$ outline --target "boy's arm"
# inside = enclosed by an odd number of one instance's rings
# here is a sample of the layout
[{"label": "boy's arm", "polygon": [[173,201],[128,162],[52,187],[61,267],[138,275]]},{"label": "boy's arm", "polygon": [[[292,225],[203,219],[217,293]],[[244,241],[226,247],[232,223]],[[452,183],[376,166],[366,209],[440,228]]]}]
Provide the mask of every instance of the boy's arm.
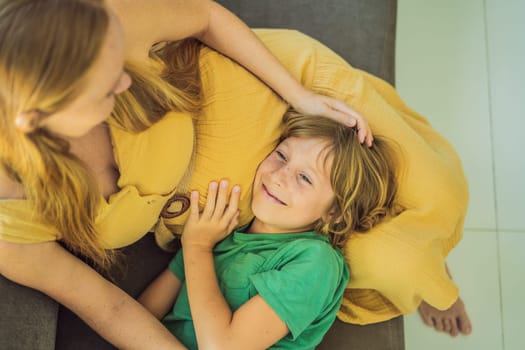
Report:
[{"label": "boy's arm", "polygon": [[200,349],[266,349],[288,334],[289,330],[286,324],[265,301],[262,297],[258,295],[252,298],[233,314],[219,287],[216,276],[212,251],[193,246],[184,249],[184,262],[187,288],[190,306],[198,344]]},{"label": "boy's arm", "polygon": [[169,311],[177,298],[183,283],[167,268],[142,292],[138,299],[138,301],[158,319],[162,319]]},{"label": "boy's arm", "polygon": [[215,271],[213,249],[216,243],[228,235],[238,223],[238,202],[240,194],[240,188],[234,187],[228,201],[228,182],[223,180],[219,184],[215,182],[210,183],[205,208],[200,214],[198,204],[199,196],[197,192],[192,192],[191,199],[190,216],[186,224],[181,240],[184,253],[183,255],[187,292],[198,344],[200,349],[266,349],[288,333],[288,329],[286,325],[266,302],[259,296],[254,297],[233,314],[219,287]]}]

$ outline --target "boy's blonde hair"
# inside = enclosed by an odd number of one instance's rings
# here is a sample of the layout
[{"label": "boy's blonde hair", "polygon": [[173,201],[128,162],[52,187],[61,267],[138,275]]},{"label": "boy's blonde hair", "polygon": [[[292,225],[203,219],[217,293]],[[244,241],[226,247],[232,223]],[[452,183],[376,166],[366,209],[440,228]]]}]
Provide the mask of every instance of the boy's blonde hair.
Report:
[{"label": "boy's blonde hair", "polygon": [[[55,227],[61,235],[62,242],[73,251],[85,256],[99,268],[106,269],[113,260],[112,253],[106,250],[97,233],[95,221],[102,196],[96,182],[86,165],[70,152],[69,145],[65,140],[44,129],[37,129],[27,135],[15,126],[15,118],[22,113],[37,111],[42,116],[53,114],[68,106],[81,92],[88,72],[98,57],[107,35],[111,18],[102,0],[0,0],[0,131],[0,165],[12,180],[22,185],[27,199],[34,209],[34,216],[26,220],[36,220]],[[181,44],[158,45],[152,50],[151,57],[167,68],[160,73],[127,63],[126,69],[135,80],[132,90],[117,98],[115,110],[109,121],[129,131],[141,131],[156,122],[169,110],[181,110],[196,113],[200,107],[200,89],[198,71],[198,57],[199,47],[196,43],[188,42]]]},{"label": "boy's blonde hair", "polygon": [[289,137],[306,138],[318,138],[327,141],[328,152],[326,156],[334,158],[330,173],[330,179],[335,198],[329,212],[332,219],[328,222],[318,221],[314,227],[317,232],[328,235],[332,245],[342,247],[351,233],[364,233],[386,217],[398,214],[401,210],[396,203],[397,184],[396,177],[396,159],[397,155],[393,148],[393,144],[382,137],[374,135],[374,142],[372,147],[360,144],[355,130],[330,119],[316,116],[305,116],[290,110],[284,117],[284,130],[281,136],[281,141]]}]

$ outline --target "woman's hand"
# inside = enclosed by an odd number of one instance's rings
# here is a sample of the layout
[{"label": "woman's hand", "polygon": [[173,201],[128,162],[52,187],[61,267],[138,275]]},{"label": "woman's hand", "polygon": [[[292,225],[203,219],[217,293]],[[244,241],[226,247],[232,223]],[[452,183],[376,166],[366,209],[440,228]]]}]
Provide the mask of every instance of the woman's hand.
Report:
[{"label": "woman's hand", "polygon": [[328,96],[317,94],[311,91],[305,89],[300,98],[293,103],[291,103],[293,108],[299,112],[308,115],[317,115],[326,117],[332,119],[350,127],[355,127],[358,133],[358,138],[361,143],[365,142],[369,147],[372,145],[373,139],[371,130],[365,119],[358,113],[342,101]]},{"label": "woman's hand", "polygon": [[240,187],[235,185],[228,196],[229,182],[223,179],[220,183],[212,182],[209,185],[207,198],[204,210],[200,214],[198,205],[199,199],[199,192],[193,191],[190,198],[190,215],[185,225],[181,240],[184,249],[190,246],[212,251],[215,244],[227,236],[238,224],[238,216],[239,218],[238,206],[240,194]]}]

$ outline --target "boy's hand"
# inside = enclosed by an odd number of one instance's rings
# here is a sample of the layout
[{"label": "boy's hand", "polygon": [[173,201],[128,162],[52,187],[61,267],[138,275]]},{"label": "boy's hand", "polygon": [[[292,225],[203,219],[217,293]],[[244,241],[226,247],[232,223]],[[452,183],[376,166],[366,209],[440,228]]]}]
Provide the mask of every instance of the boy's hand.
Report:
[{"label": "boy's hand", "polygon": [[212,251],[215,244],[227,236],[238,224],[239,211],[238,210],[238,205],[240,194],[240,187],[236,185],[232,189],[231,194],[228,194],[229,184],[227,180],[223,180],[218,184],[216,181],[209,184],[207,199],[203,212],[199,213],[199,192],[193,191],[190,198],[190,215],[185,225],[181,240],[182,244],[184,248],[193,247]]}]

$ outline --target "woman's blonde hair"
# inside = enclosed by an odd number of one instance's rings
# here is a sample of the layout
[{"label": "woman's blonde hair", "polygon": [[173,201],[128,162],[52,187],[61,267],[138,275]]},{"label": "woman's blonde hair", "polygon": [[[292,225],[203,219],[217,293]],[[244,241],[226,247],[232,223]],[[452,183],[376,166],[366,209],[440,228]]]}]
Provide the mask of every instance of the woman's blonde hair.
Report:
[{"label": "woman's blonde hair", "polygon": [[383,218],[397,214],[402,210],[396,203],[397,184],[396,175],[397,155],[393,147],[393,143],[380,136],[374,135],[374,142],[372,147],[360,144],[355,129],[347,127],[337,122],[327,118],[314,116],[305,116],[290,110],[284,117],[284,128],[280,141],[290,137],[305,138],[318,138],[327,141],[327,150],[326,157],[332,157],[333,161],[330,173],[330,179],[335,198],[329,211],[331,219],[328,223],[320,220],[315,224],[315,230],[322,234],[328,235],[333,246],[342,246],[351,233],[364,233],[380,222]]},{"label": "woman's blonde hair", "polygon": [[[0,0],[0,127],[2,134],[0,141],[0,164],[11,179],[23,185],[26,198],[31,201],[34,209],[34,217],[27,220],[38,220],[57,229],[64,244],[73,251],[86,257],[98,268],[107,269],[113,260],[112,253],[104,249],[104,243],[100,239],[95,226],[95,221],[102,196],[96,182],[86,165],[70,152],[68,142],[45,129],[37,129],[27,134],[15,127],[15,118],[22,113],[35,112],[42,116],[53,114],[67,106],[80,94],[88,72],[99,55],[110,24],[110,17],[103,0]],[[196,113],[200,107],[200,88],[198,74],[198,44],[191,42],[158,46],[152,52],[153,59],[167,63],[163,72],[154,72],[130,63],[125,67],[135,80],[132,90],[117,98],[116,107],[109,121],[133,132],[143,130],[157,121],[169,110],[175,109]]]}]

